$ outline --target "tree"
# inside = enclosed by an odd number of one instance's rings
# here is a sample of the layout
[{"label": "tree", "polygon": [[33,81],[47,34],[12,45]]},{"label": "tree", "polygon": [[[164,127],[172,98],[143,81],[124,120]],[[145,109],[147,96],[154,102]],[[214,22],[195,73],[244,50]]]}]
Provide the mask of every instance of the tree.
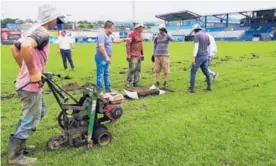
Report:
[{"label": "tree", "polygon": [[99,20],[98,22],[97,20],[97,24],[102,25],[104,24],[104,21]]},{"label": "tree", "polygon": [[81,23],[78,27],[83,29],[84,28],[86,27],[82,24]]},{"label": "tree", "polygon": [[95,27],[91,24],[89,24],[88,27],[89,29],[93,29]]},{"label": "tree", "polygon": [[12,23],[14,24],[16,20],[17,19],[8,18],[3,19],[5,20],[1,20],[1,28],[7,28],[7,24]]}]

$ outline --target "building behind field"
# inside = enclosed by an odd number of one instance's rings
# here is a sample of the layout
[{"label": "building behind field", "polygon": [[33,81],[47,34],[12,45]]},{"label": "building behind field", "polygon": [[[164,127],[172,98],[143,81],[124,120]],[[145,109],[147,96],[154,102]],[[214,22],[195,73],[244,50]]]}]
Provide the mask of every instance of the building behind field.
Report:
[{"label": "building behind field", "polygon": [[276,8],[273,9],[267,9],[251,11],[245,11],[229,13],[206,15],[200,15],[190,11],[182,11],[180,12],[156,15],[157,18],[164,20],[166,25],[168,29],[172,34],[176,40],[183,41],[188,41],[194,39],[191,33],[193,24],[201,24],[205,31],[213,35],[217,40],[238,41],[253,41],[276,40]]}]

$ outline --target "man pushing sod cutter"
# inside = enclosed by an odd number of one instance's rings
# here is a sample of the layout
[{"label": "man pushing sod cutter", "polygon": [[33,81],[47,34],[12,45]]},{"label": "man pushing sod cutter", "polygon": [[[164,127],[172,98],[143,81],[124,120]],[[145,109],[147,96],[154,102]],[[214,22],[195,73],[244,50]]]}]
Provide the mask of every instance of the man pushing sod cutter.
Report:
[{"label": "man pushing sod cutter", "polygon": [[12,52],[15,59],[17,63],[20,67],[20,71],[16,81],[16,88],[19,96],[23,105],[22,112],[23,114],[21,120],[19,120],[15,133],[10,135],[8,149],[8,164],[25,165],[31,165],[35,163],[37,159],[25,156],[23,153],[27,146],[26,142],[30,134],[34,132],[39,123],[41,119],[42,101],[42,94],[41,81],[42,73],[46,65],[48,54],[49,32],[47,31],[53,29],[58,24],[64,23],[60,17],[61,16],[55,8],[49,5],[41,5],[38,10],[38,21],[31,29],[27,31],[24,38],[17,42],[15,44],[12,48]]}]

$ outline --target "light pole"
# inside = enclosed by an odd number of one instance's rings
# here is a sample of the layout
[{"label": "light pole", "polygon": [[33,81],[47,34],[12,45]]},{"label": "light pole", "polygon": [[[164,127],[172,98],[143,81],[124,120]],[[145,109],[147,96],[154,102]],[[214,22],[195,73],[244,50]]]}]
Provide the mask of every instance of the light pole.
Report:
[{"label": "light pole", "polygon": [[132,17],[133,21],[133,25],[134,27],[136,23],[135,12],[135,8],[136,10],[135,5],[135,0],[132,0]]},{"label": "light pole", "polygon": [[[70,16],[73,16],[70,14],[66,14],[67,18],[68,17],[67,21],[68,19],[68,31],[70,28],[69,29]],[[71,25],[72,30],[73,28],[71,23]]]}]

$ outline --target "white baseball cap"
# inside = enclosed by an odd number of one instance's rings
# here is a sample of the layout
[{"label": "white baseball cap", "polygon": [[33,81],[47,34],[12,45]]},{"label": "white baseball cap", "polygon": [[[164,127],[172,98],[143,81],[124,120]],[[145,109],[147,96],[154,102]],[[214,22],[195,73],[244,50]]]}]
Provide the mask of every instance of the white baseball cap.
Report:
[{"label": "white baseball cap", "polygon": [[193,31],[196,30],[202,30],[202,28],[200,24],[196,24],[194,25],[193,26]]},{"label": "white baseball cap", "polygon": [[142,23],[137,23],[134,28],[135,29],[140,27],[145,28],[144,24]]},{"label": "white baseball cap", "polygon": [[163,24],[159,24],[158,28],[161,29],[161,28],[165,28],[167,27]]}]

